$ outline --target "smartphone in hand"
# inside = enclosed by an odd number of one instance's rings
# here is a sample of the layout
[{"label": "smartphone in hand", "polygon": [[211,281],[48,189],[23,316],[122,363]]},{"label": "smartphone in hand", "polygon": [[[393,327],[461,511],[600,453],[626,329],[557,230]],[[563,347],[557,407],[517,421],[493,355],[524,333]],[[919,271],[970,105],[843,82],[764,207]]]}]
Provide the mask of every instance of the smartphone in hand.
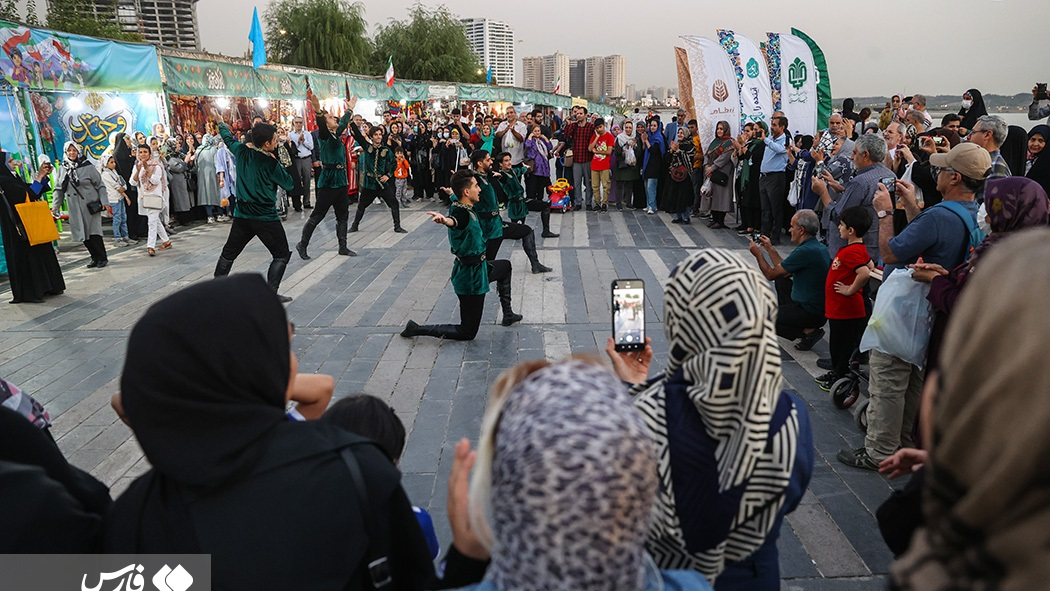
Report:
[{"label": "smartphone in hand", "polygon": [[615,347],[617,352],[634,351],[644,350],[646,340],[644,316],[644,282],[639,279],[617,279],[612,284],[612,329]]}]

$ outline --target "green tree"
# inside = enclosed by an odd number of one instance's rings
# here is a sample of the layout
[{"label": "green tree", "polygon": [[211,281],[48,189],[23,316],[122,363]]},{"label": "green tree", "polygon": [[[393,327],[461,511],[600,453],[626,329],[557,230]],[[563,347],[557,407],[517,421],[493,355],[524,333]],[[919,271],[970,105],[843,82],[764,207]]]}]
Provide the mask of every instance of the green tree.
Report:
[{"label": "green tree", "polygon": [[36,0],[28,0],[26,7],[27,13],[25,17],[25,22],[30,25],[35,26],[40,26],[40,24],[37,13]]},{"label": "green tree", "polygon": [[5,2],[0,3],[0,19],[11,21],[17,21],[21,20],[18,10],[14,0],[8,0]]},{"label": "green tree", "polygon": [[[125,33],[117,23],[115,9],[113,15],[113,20],[95,18],[92,14],[91,6],[87,0],[63,0],[49,2],[47,13],[47,27],[53,29],[69,33],[101,38],[106,38],[121,41],[143,41],[143,37],[136,33]],[[30,7],[35,13],[35,8]]]},{"label": "green tree", "polygon": [[392,56],[397,78],[459,82],[482,82],[486,78],[478,58],[473,54],[460,21],[442,5],[430,10],[417,2],[410,10],[407,20],[391,19],[390,23],[379,28],[375,38],[375,49],[372,62],[374,75],[383,75],[388,68],[388,59]]},{"label": "green tree", "polygon": [[367,27],[364,17],[364,5],[360,2],[351,2],[347,0],[276,0],[270,4],[265,13],[266,39],[268,59],[276,63],[362,74],[367,73],[373,48],[367,36]]}]

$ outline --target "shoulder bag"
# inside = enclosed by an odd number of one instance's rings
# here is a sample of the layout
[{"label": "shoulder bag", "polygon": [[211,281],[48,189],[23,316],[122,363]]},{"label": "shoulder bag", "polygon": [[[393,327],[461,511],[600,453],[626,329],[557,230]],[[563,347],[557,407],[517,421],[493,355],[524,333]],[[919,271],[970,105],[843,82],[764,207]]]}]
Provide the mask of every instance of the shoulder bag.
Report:
[{"label": "shoulder bag", "polygon": [[[25,202],[16,204],[17,216],[12,216],[12,221],[17,230],[20,221],[24,236],[30,246],[34,246],[59,240],[59,235],[54,218],[46,201],[31,201],[27,192]],[[0,189],[0,195],[6,206],[10,207],[9,203]]]}]

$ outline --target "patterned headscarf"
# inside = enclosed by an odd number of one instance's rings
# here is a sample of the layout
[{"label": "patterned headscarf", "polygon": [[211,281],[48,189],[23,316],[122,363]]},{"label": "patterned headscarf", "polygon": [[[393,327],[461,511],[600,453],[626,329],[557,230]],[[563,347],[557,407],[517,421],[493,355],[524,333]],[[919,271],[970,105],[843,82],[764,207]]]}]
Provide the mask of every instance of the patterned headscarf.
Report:
[{"label": "patterned headscarf", "polygon": [[[777,298],[769,283],[759,271],[728,250],[707,248],[683,260],[673,271],[665,288],[665,327],[670,349],[666,373],[634,388],[636,405],[656,443],[661,483],[648,545],[659,567],[695,569],[712,581],[724,570],[725,563],[745,559],[765,542],[783,502],[795,461],[799,427],[798,410],[793,406],[777,427],[773,419],[781,397],[781,362],[775,328]],[[669,380],[684,385],[688,399],[695,407],[704,431],[696,437],[702,453],[714,458],[712,473],[689,474],[689,479],[718,483],[707,505],[696,507],[696,499],[676,497],[670,462],[667,405]],[[704,529],[703,537],[719,536],[706,549],[690,551],[685,540],[697,538],[692,527],[687,533],[679,516],[679,505],[700,514],[689,523]],[[738,502],[737,513],[723,532],[712,524],[725,521],[726,503]]]},{"label": "patterned headscarf", "polygon": [[534,371],[500,398],[500,384],[524,366],[510,370],[497,381],[483,427],[471,492],[472,518],[481,540],[491,547],[491,563],[485,575],[500,589],[519,591],[577,591],[583,589],[643,589],[646,566],[645,541],[657,485],[653,445],[621,382],[605,368],[576,359]]},{"label": "patterned headscarf", "polygon": [[1050,214],[1050,200],[1045,192],[1037,182],[1021,176],[1012,176],[988,181],[985,190],[985,211],[990,220],[990,227],[992,231],[973,252],[966,264],[966,273],[971,272],[979,258],[994,244],[1012,232],[1022,229],[1047,225]]},{"label": "patterned headscarf", "polygon": [[1050,484],[1047,479],[1050,450],[1050,407],[1040,397],[1050,379],[1050,369],[1045,353],[1050,343],[1050,316],[1046,312],[1046,295],[1050,290],[1050,267],[1042,263],[1050,258],[1050,229],[1036,228],[1013,234],[991,251],[959,299],[947,331],[941,357],[941,385],[934,402],[932,443],[923,500],[924,528],[915,533],[909,550],[890,567],[894,589],[923,591],[1014,590],[1045,589],[1050,576],[1050,564],[1045,555],[1050,543]]}]

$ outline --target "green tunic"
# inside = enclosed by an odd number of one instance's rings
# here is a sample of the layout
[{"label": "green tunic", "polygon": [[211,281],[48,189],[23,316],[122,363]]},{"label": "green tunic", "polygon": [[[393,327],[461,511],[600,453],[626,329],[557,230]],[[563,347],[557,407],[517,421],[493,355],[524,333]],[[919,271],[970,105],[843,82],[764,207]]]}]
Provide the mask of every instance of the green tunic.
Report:
[{"label": "green tunic", "polygon": [[485,174],[475,172],[474,175],[481,189],[478,203],[472,209],[477,215],[486,240],[498,239],[503,237],[503,224],[494,188]]},{"label": "green tunic", "polygon": [[480,225],[478,215],[468,206],[453,202],[449,211],[449,216],[456,220],[456,226],[448,229],[449,240],[451,251],[456,257],[450,279],[456,295],[483,295],[489,291],[488,262],[481,260],[471,263],[462,262],[464,257],[482,257],[486,251],[487,243]]},{"label": "green tunic", "polygon": [[324,113],[317,113],[318,137],[317,147],[319,159],[322,164],[317,183],[317,188],[339,188],[348,186],[346,168],[347,164],[346,147],[340,139],[352,117],[352,112],[347,110],[340,119],[338,128],[333,136],[329,131]]},{"label": "green tunic", "polygon": [[[393,187],[393,177],[396,166],[396,159],[392,150],[387,145],[374,146],[371,141],[365,138],[356,124],[351,123],[350,128],[356,141],[362,148],[358,161],[358,170],[360,186],[365,189],[378,191]],[[387,176],[388,180],[384,183],[379,180],[382,176]]]},{"label": "green tunic", "polygon": [[237,198],[233,216],[238,218],[263,221],[280,221],[276,206],[276,187],[280,186],[287,191],[293,190],[295,181],[275,157],[259,149],[249,147],[237,141],[224,123],[218,123],[220,136],[235,157],[237,170]]},{"label": "green tunic", "polygon": [[525,194],[521,179],[526,170],[524,167],[519,168],[515,167],[508,171],[502,171],[498,181],[506,198],[509,218],[514,221],[525,220],[528,214],[528,209],[525,203]]}]

